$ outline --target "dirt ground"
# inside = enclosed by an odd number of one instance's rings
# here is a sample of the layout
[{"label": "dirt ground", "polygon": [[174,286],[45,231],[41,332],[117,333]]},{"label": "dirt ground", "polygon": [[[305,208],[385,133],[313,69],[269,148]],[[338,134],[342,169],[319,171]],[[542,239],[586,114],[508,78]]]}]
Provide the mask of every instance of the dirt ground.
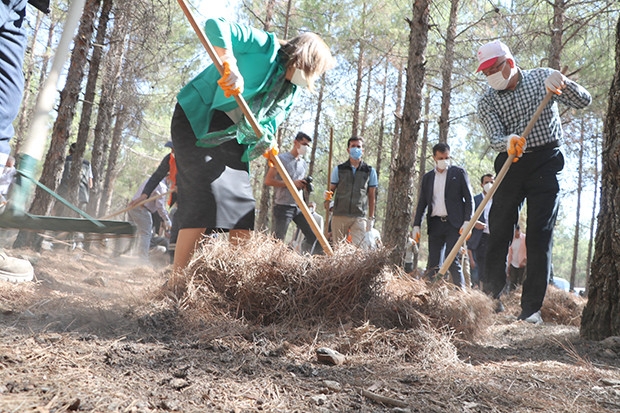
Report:
[{"label": "dirt ground", "polygon": [[[0,281],[0,412],[166,412],[491,412],[620,412],[620,338],[597,342],[583,341],[578,335],[578,317],[559,325],[550,311],[544,312],[545,324],[531,325],[516,321],[518,294],[507,298],[507,312],[492,316],[491,324],[473,340],[464,340],[448,329],[381,329],[363,321],[307,326],[300,322],[260,326],[222,314],[198,325],[185,322],[173,297],[163,299],[156,294],[171,274],[163,259],[154,266],[142,265],[85,251],[51,251],[37,253],[30,251],[11,251],[29,258],[34,264],[37,282],[15,285]],[[315,350],[326,346],[344,353],[347,361],[340,365],[318,363]],[[583,300],[554,293],[551,298],[583,307]],[[424,348],[413,351],[416,343],[424,343]]]}]

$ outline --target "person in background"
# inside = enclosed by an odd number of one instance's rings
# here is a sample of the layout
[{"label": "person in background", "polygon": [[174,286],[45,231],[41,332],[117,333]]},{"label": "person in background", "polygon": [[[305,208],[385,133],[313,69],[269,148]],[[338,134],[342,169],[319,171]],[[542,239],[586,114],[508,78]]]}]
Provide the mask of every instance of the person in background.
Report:
[{"label": "person in background", "polygon": [[[275,166],[271,166],[266,174],[264,182],[265,185],[275,187],[275,203],[273,210],[274,233],[275,237],[283,241],[286,236],[290,222],[293,221],[304,236],[304,240],[302,244],[301,252],[310,252],[316,241],[316,237],[306,219],[297,205],[295,199],[278,173]],[[278,155],[284,167],[288,173],[299,194],[300,199],[303,199],[303,190],[307,188],[308,184],[306,178],[307,168],[307,164],[304,157],[310,147],[311,139],[306,133],[299,132],[294,139],[293,146],[289,152],[285,152]]]},{"label": "person in background", "polygon": [[[316,212],[316,202],[310,201],[308,204],[308,208],[320,231],[323,232],[324,230],[324,219],[321,215]],[[298,227],[295,232],[293,239],[294,249],[299,252],[302,252],[302,248],[306,239],[299,227]],[[318,249],[322,248],[318,243],[318,241],[315,236],[315,240],[310,250],[310,254],[321,253]]]},{"label": "person in background", "polygon": [[[157,212],[161,218],[165,230],[168,231],[172,224],[166,208],[165,194],[169,191],[163,179],[150,194],[148,198],[159,196],[158,198],[149,201],[141,205],[136,206],[128,211],[130,221],[136,225],[136,242],[134,245],[134,255],[145,261],[148,261],[150,245],[153,234],[153,224],[152,213]],[[147,178],[140,186],[138,190],[132,199],[132,202],[141,197],[144,188],[149,181]]]},{"label": "person in background", "polygon": [[517,286],[522,285],[526,275],[527,256],[526,239],[526,234],[520,231],[520,226],[517,224],[514,231],[514,237],[508,250],[507,263],[508,270],[507,273],[510,284],[510,291],[515,290]]},{"label": "person in background", "polygon": [[332,239],[336,245],[350,236],[352,244],[361,247],[366,233],[373,229],[375,217],[375,211],[376,189],[378,185],[378,180],[376,170],[362,160],[364,150],[363,145],[364,141],[362,137],[351,137],[347,143],[347,151],[350,157],[347,161],[335,167],[332,172],[330,182],[330,190],[325,191],[325,208],[329,208],[329,204],[333,197],[334,205],[331,223]]},{"label": "person in background", "polygon": [[[150,194],[156,189],[163,180],[167,179],[166,186],[170,192],[167,203],[171,209],[169,213],[172,223],[166,243],[165,247],[170,256],[170,261],[173,262],[179,227],[179,223],[176,214],[176,204],[177,200],[176,191],[176,178],[177,172],[176,159],[173,142],[169,141],[164,144],[164,147],[169,148],[170,152],[164,157],[157,168],[150,177],[144,187],[140,196],[132,200],[128,206],[132,207],[148,199]],[[160,214],[153,214],[154,219]]]},{"label": "person in background", "polygon": [[[172,136],[177,162],[177,185],[178,207],[176,214],[180,224],[174,260],[174,271],[178,272],[186,267],[198,242],[205,233],[229,232],[229,239],[236,244],[247,238],[254,227],[255,202],[249,176],[249,161],[259,156],[274,153],[276,128],[287,118],[299,93],[305,88],[313,92],[315,80],[336,64],[329,48],[318,35],[306,31],[288,41],[280,41],[274,33],[220,19],[208,19],[205,24],[205,31],[222,63],[223,72],[222,76],[214,65],[209,66],[182,89],[178,95],[171,126]],[[242,95],[262,130],[262,136],[258,136],[243,115],[233,95]]]},{"label": "person in background", "polygon": [[6,164],[0,174],[0,197],[2,197],[6,200],[11,183],[12,183],[16,173],[15,162],[15,157],[9,156]]},{"label": "person in background", "polygon": [[[77,207],[82,210],[85,210],[88,204],[90,197],[90,189],[92,189],[93,183],[93,175],[91,165],[89,161],[83,158],[78,189],[78,202]],[[76,149],[76,143],[72,143],[69,148],[69,153],[65,159],[63,174],[57,191],[60,196],[66,198],[70,195],[69,180],[69,176],[71,168],[73,156]],[[56,204],[60,206],[60,215],[71,215],[61,202]]]},{"label": "person in background", "polygon": [[[413,239],[418,244],[420,240],[420,228],[425,211],[427,216],[428,250],[427,274],[432,280],[439,270],[442,254],[447,255],[452,249],[459,238],[460,234],[468,224],[472,216],[473,203],[468,175],[464,169],[450,164],[450,145],[440,142],[433,147],[433,156],[435,163],[435,168],[423,175],[419,198],[413,222]],[[449,268],[453,284],[465,288],[465,281],[461,265],[461,254],[459,251]]]},{"label": "person in background", "polygon": [[[482,282],[481,278],[485,266],[486,256],[487,242],[489,234],[488,216],[492,202],[491,198],[485,206],[483,213],[481,214],[474,227],[470,238],[467,242],[468,253],[471,269],[470,271],[471,275],[472,287],[480,287]],[[486,195],[491,189],[494,182],[494,176],[491,174],[486,174],[481,177],[480,181],[482,188],[482,192],[474,196],[474,208],[476,211]]]},{"label": "person in background", "polygon": [[[504,309],[499,297],[506,284],[506,257],[522,205],[527,199],[528,257],[528,276],[524,282],[521,300],[521,312],[517,319],[536,324],[543,323],[540,311],[546,293],[551,265],[553,233],[559,207],[559,184],[557,176],[564,167],[564,159],[560,146],[563,135],[558,102],[577,109],[587,107],[593,99],[587,90],[558,71],[550,68],[520,69],[508,47],[498,39],[480,46],[477,55],[479,64],[477,72],[483,72],[489,86],[478,102],[478,116],[489,138],[492,148],[499,152],[494,164],[496,174],[500,171],[510,155],[516,156],[494,195],[489,217],[490,232],[487,249],[483,290],[496,300],[496,312]],[[548,92],[553,94],[551,101],[545,106],[527,138],[520,137]]]}]

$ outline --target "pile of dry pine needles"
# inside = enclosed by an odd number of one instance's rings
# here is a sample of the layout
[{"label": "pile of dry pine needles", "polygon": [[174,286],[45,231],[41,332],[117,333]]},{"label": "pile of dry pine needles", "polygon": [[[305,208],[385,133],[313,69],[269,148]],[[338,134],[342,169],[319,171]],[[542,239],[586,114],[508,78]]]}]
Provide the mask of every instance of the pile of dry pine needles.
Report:
[{"label": "pile of dry pine needles", "polygon": [[385,329],[408,329],[426,327],[447,331],[463,339],[473,339],[492,322],[492,305],[488,297],[477,291],[463,291],[442,281],[432,284],[411,277],[389,263],[389,250],[364,251],[345,244],[337,248],[333,256],[320,255],[316,256],[300,255],[278,240],[256,232],[248,242],[236,246],[221,238],[205,238],[184,275],[173,279],[164,287],[180,299],[180,307],[185,320],[198,319],[205,320],[221,314],[263,325],[283,323],[353,323],[359,325],[366,323]]}]

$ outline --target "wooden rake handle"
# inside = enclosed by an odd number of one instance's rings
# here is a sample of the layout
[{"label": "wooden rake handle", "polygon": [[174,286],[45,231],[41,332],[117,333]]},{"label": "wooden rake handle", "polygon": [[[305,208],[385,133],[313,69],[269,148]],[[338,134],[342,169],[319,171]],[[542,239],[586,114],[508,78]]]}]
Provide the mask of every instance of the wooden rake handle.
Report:
[{"label": "wooden rake handle", "polygon": [[[317,239],[323,248],[324,252],[329,255],[333,255],[333,251],[311,214],[306,204],[299,194],[290,176],[279,158],[270,151],[269,160],[275,166],[278,173],[283,180],[308,223]],[[223,72],[223,66],[214,48],[205,34],[198,25],[192,13],[189,9],[185,0],[177,0],[190,24],[199,38],[220,74]],[[245,117],[252,127],[256,136],[260,138],[263,134],[254,115],[250,109],[242,95],[239,94],[234,96]]]},{"label": "wooden rake handle", "polygon": [[[459,250],[466,240],[469,233],[470,233],[479,217],[481,216],[487,204],[501,183],[513,162],[515,155],[509,155],[496,177],[493,185],[490,191],[486,194],[478,207],[475,211],[467,226],[463,231],[452,249],[444,261],[439,271],[438,277],[441,278],[446,274],[451,264],[454,260]],[[548,91],[529,122],[521,136],[527,138],[541,114],[554,95],[553,92]]]},{"label": "wooden rake handle", "polygon": [[135,204],[122,209],[112,213],[100,218],[100,220],[106,220],[118,215],[122,214],[128,211],[141,206],[151,201],[159,199],[159,198],[164,197],[176,191],[176,188],[167,192],[160,194],[158,194],[143,200]]}]

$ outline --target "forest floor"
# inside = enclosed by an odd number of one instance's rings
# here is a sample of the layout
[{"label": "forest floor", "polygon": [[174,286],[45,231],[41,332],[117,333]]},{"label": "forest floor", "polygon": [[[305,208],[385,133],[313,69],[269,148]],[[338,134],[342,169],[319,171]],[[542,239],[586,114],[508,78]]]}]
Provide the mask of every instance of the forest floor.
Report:
[{"label": "forest floor", "polygon": [[[488,315],[491,319],[467,340],[447,328],[380,328],[368,322],[319,323],[285,322],[262,324],[217,313],[195,323],[178,311],[182,304],[160,294],[172,271],[162,260],[156,267],[82,251],[12,251],[13,255],[28,257],[35,266],[36,282],[20,284],[0,283],[0,412],[164,412],[469,412],[620,412],[620,339],[595,342],[579,338],[578,316],[558,324],[552,314],[543,312],[544,324],[532,325],[517,320],[519,292],[507,297],[505,313]],[[325,346],[343,353],[347,360],[342,365],[320,364],[314,350]],[[585,299],[551,290],[547,300],[571,303],[579,313]]]}]

